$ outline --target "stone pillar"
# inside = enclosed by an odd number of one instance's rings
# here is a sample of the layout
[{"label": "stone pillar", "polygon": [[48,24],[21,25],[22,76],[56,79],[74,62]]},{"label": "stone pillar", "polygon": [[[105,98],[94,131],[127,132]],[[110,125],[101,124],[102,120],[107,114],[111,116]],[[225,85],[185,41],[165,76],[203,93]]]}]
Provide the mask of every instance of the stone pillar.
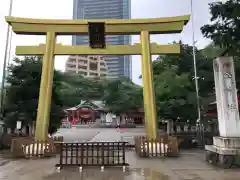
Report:
[{"label": "stone pillar", "polygon": [[215,86],[216,96],[217,108],[218,116],[219,132],[221,137],[240,137],[240,124],[238,106],[238,102],[236,86],[235,77],[234,62],[232,58],[228,57],[222,57],[214,60],[213,66],[214,68],[214,74]]},{"label": "stone pillar", "polygon": [[173,131],[173,120],[168,120],[167,123],[167,134],[171,134]]},{"label": "stone pillar", "polygon": [[35,135],[35,121],[33,121],[32,124],[32,130],[31,128],[32,132],[32,135]]},{"label": "stone pillar", "polygon": [[127,119],[128,117],[124,114],[122,114],[121,117],[121,124],[126,124]]},{"label": "stone pillar", "polygon": [[221,57],[214,60],[213,64],[214,72],[214,76],[216,96],[219,129],[220,137],[213,137],[213,145],[205,145],[206,153],[206,160],[211,163],[225,168],[231,168],[233,164],[240,165],[239,159],[240,149],[240,124],[238,106],[238,101],[236,85],[235,78],[234,63],[233,58],[227,57]]},{"label": "stone pillar", "polygon": [[23,126],[21,131],[22,133],[22,134],[26,135],[26,126]]},{"label": "stone pillar", "polygon": [[16,128],[15,127],[14,132],[15,134],[19,134],[19,130]]},{"label": "stone pillar", "polygon": [[74,123],[75,122],[75,118],[74,115],[75,117],[74,112],[73,110],[71,113],[72,114],[72,118],[71,122]]},{"label": "stone pillar", "polygon": [[80,114],[78,109],[77,112],[77,122],[80,123]]},{"label": "stone pillar", "polygon": [[100,112],[100,124],[102,124],[105,120],[105,114],[102,112]]},{"label": "stone pillar", "polygon": [[32,133],[32,126],[33,125],[29,124],[29,133],[28,131],[30,138],[33,134]]},{"label": "stone pillar", "polygon": [[182,130],[180,125],[177,125],[176,130],[177,132],[181,132]]},{"label": "stone pillar", "polygon": [[11,132],[11,128],[7,128],[7,134],[11,134],[12,130]]}]

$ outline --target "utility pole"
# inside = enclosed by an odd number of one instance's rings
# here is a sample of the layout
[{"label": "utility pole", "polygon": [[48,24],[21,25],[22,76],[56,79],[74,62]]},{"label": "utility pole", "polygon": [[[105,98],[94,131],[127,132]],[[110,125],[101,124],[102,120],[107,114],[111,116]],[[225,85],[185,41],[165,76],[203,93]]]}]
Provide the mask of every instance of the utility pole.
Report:
[{"label": "utility pole", "polygon": [[[7,58],[8,54],[9,41],[10,29],[10,25],[8,24],[6,37],[5,50],[4,59],[2,71],[3,69],[3,72],[1,86],[0,108],[0,114],[2,118],[3,116],[3,106],[4,100],[5,90],[5,86],[6,70],[7,62],[8,56]],[[13,0],[10,0],[10,4],[8,17],[9,16],[11,16],[12,12]]]},{"label": "utility pole", "polygon": [[7,66],[11,65],[10,64],[11,58],[11,51],[12,47],[11,49],[12,43],[12,30],[10,31],[9,44],[9,48],[8,55]]},{"label": "utility pole", "polygon": [[191,0],[191,14],[192,20],[191,18],[192,22],[192,37],[193,49],[192,47],[193,54],[194,70],[194,78],[195,82],[196,96],[197,105],[198,117],[198,121],[200,124],[201,120],[201,112],[200,105],[199,90],[199,86],[198,81],[199,77],[197,75],[197,71],[196,58],[195,41],[194,23],[194,19],[193,4],[193,0]]}]

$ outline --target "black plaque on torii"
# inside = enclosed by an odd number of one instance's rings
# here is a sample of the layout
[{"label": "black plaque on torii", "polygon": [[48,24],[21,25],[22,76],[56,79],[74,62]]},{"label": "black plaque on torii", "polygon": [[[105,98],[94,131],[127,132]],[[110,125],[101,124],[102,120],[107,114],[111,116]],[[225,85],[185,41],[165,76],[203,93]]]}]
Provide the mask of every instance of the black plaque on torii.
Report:
[{"label": "black plaque on torii", "polygon": [[100,49],[104,49],[106,47],[105,36],[105,23],[103,22],[88,22],[88,26],[89,40],[89,46],[94,49],[96,48]]}]

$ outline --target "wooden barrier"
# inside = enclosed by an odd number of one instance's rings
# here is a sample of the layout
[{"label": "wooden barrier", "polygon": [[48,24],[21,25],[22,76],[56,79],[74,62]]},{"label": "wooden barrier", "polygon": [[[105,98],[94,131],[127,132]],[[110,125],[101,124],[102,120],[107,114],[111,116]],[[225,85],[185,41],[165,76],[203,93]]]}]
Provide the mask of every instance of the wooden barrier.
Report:
[{"label": "wooden barrier", "polygon": [[60,143],[64,141],[64,140],[63,136],[54,136],[52,137],[54,142],[55,150],[57,154],[60,153],[61,149],[60,151]]},{"label": "wooden barrier", "polygon": [[46,141],[37,141],[32,137],[13,138],[12,140],[11,147],[11,152],[13,157],[17,158],[21,158],[25,157],[25,158],[44,157],[48,157],[54,155],[59,152],[60,152],[60,148],[57,146],[58,142],[62,142],[63,141],[63,137],[61,136],[59,137],[54,137],[50,138]]},{"label": "wooden barrier", "polygon": [[61,150],[60,153],[60,159],[59,164],[56,164],[56,167],[62,168],[68,166],[76,166],[80,168],[84,167],[93,166],[99,166],[102,168],[105,166],[120,166],[124,167],[128,165],[125,160],[125,154],[126,142],[86,142],[84,143],[60,143]]},{"label": "wooden barrier", "polygon": [[165,136],[160,136],[155,139],[149,139],[148,137],[144,136],[136,136],[135,139],[135,151],[138,156],[143,157],[157,157],[174,156],[178,156],[179,154],[178,146],[178,142],[176,138],[167,136],[163,135]]},{"label": "wooden barrier", "polygon": [[18,158],[25,157],[23,150],[23,145],[31,144],[33,140],[33,138],[31,137],[25,137],[19,138],[19,137],[17,138],[13,138],[11,144],[11,152],[13,157]]},{"label": "wooden barrier", "polygon": [[203,131],[203,130],[199,128],[197,131],[179,132],[174,132],[169,134],[169,135],[177,138],[179,142],[179,148],[182,149],[189,149],[199,147],[199,148],[203,148],[206,146],[204,145],[209,145],[213,144],[213,137],[215,136],[219,136],[219,133],[215,131],[213,132]]},{"label": "wooden barrier", "polygon": [[179,148],[178,139],[176,137],[168,136],[168,154],[167,152],[168,157],[178,157],[179,155]]},{"label": "wooden barrier", "polygon": [[37,141],[32,141],[32,143],[27,145],[22,145],[23,151],[23,153],[26,158],[43,157],[50,157],[56,153],[54,143],[53,141],[43,141],[35,140]]},{"label": "wooden barrier", "polygon": [[12,139],[23,138],[27,138],[31,137],[24,134],[18,134],[10,133],[12,134],[3,133],[2,135],[1,133],[0,140],[0,148],[6,149],[10,149],[11,147],[11,145]]}]

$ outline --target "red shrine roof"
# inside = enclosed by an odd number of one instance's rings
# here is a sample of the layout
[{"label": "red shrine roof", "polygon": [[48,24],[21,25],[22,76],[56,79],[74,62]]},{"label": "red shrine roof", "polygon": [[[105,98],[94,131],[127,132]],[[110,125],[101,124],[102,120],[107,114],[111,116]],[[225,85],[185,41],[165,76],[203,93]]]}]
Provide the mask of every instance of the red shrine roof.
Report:
[{"label": "red shrine roof", "polygon": [[64,110],[67,111],[75,111],[79,109],[80,108],[86,107],[96,110],[102,110],[106,109],[104,107],[104,103],[101,101],[90,101],[86,100],[88,101],[80,101],[82,102],[78,105]]}]

